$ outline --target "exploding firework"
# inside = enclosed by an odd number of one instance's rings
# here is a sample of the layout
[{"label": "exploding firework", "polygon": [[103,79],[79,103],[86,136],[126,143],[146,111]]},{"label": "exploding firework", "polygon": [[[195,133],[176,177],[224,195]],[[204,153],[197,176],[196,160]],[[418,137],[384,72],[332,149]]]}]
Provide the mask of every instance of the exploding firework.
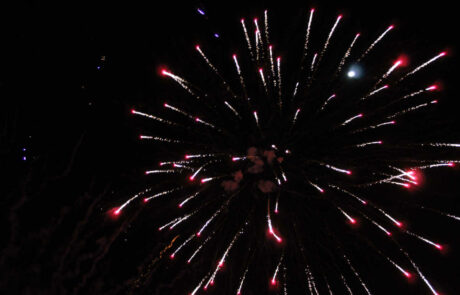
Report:
[{"label": "exploding firework", "polygon": [[[199,263],[199,279],[184,292],[197,294],[214,286],[223,275],[222,270],[229,264],[237,274],[226,293],[241,294],[252,285],[247,280],[260,279],[260,265],[264,268],[266,289],[275,289],[287,295],[292,283],[301,285],[312,294],[342,294],[356,292],[373,293],[352,253],[371,249],[395,272],[408,279],[418,276],[432,294],[440,294],[429,280],[430,275],[412,259],[404,241],[411,239],[420,242],[418,247],[431,247],[442,252],[443,245],[424,234],[409,231],[403,213],[370,194],[372,188],[379,187],[396,191],[418,187],[423,170],[450,168],[458,162],[443,151],[458,148],[460,144],[434,140],[422,141],[407,135],[402,126],[417,118],[414,113],[436,107],[438,84],[420,84],[414,77],[445,57],[447,52],[436,52],[411,69],[396,51],[393,60],[381,60],[376,64],[372,56],[396,27],[389,25],[370,42],[360,42],[361,34],[340,32],[342,41],[349,36],[343,50],[334,42],[343,21],[342,14],[331,20],[329,32],[323,36],[322,42],[314,43],[315,10],[311,9],[308,13],[300,60],[295,71],[286,71],[270,40],[268,11],[264,11],[262,19],[240,20],[243,54],[229,54],[226,66],[215,63],[211,48],[195,45],[197,57],[207,68],[206,79],[189,77],[179,69],[163,68],[160,74],[183,90],[183,96],[165,101],[160,110],[133,109],[132,114],[143,120],[152,120],[154,133],[140,135],[140,140],[164,146],[159,165],[144,172],[158,183],[129,198],[110,212],[118,217],[128,208],[143,203],[147,210],[159,199],[165,200],[170,218],[155,226],[160,232],[172,231],[175,237],[169,248],[169,258],[185,265]],[[451,213],[439,212],[443,216],[460,219]],[[225,71],[231,64],[232,72]],[[304,278],[301,284],[296,278]]]}]

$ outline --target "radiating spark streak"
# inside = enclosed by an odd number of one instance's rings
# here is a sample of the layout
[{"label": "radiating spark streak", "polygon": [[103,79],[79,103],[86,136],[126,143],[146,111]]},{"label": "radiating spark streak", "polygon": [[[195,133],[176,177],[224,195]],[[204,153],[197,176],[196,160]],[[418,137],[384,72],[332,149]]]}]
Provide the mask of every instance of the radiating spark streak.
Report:
[{"label": "radiating spark streak", "polygon": [[210,163],[209,162],[205,164],[197,169],[192,175],[192,176],[189,177],[190,180],[193,181],[199,173],[199,172],[203,170],[206,165]]},{"label": "radiating spark streak", "polygon": [[310,70],[313,72],[315,64],[316,59],[318,54],[316,53],[315,53],[312,59],[312,61],[311,65]]},{"label": "radiating spark streak", "polygon": [[255,39],[256,55],[256,60],[259,61],[260,59],[260,53],[259,36],[259,32],[257,29],[255,32]]},{"label": "radiating spark streak", "polygon": [[214,282],[215,277],[217,273],[223,266],[225,262],[226,257],[227,257],[229,252],[233,246],[235,242],[239,236],[243,231],[244,230],[241,230],[237,232],[222,256],[217,265],[213,273],[209,279],[205,286],[205,290],[210,283],[212,285]]},{"label": "radiating spark streak", "polygon": [[344,284],[344,285],[349,293],[351,295],[353,294],[349,286],[346,281],[345,277],[341,274],[340,274],[342,281]]},{"label": "radiating spark streak", "polygon": [[177,125],[176,123],[160,118],[152,115],[137,111],[133,109],[132,111],[131,109],[131,113],[137,115],[143,116],[157,121],[165,124],[172,125]]},{"label": "radiating spark streak", "polygon": [[219,129],[216,126],[201,119],[197,117],[195,119],[196,123],[197,122],[212,128],[215,129]]},{"label": "radiating spark streak", "polygon": [[382,209],[381,208],[375,207],[378,211],[380,211],[383,215],[394,223],[397,227],[401,227],[402,225],[402,223],[394,218]]},{"label": "radiating spark streak", "polygon": [[241,23],[243,28],[243,30],[248,47],[251,57],[253,57],[253,54],[251,42],[246,28],[245,21],[244,19],[241,19]]},{"label": "radiating spark streak", "polygon": [[454,166],[453,162],[449,162],[445,163],[439,163],[427,165],[415,167],[417,169],[428,169],[440,167],[452,167]]},{"label": "radiating spark streak", "polygon": [[274,213],[277,214],[278,214],[279,210],[278,211],[279,203],[279,196],[277,196],[275,203]]},{"label": "radiating spark streak", "polygon": [[187,263],[190,263],[193,259],[199,252],[203,247],[211,238],[213,234],[212,232],[212,234],[208,236],[202,244],[200,244],[200,245],[194,252],[187,261]]},{"label": "radiating spark streak", "polygon": [[406,113],[414,111],[421,108],[426,107],[430,104],[435,104],[438,102],[435,100],[432,101],[428,103],[425,103],[409,108],[396,113],[387,117],[389,119],[395,118],[395,117],[406,114]]},{"label": "radiating spark streak", "polygon": [[278,84],[278,95],[280,109],[282,106],[282,82],[281,65],[281,57],[277,57],[277,66]]},{"label": "radiating spark streak", "polygon": [[386,259],[395,267],[405,276],[408,278],[410,278],[412,276],[411,273],[410,273],[404,269],[388,257],[385,256]]},{"label": "radiating spark streak", "polygon": [[427,144],[422,144],[422,146],[426,146],[441,147],[451,147],[460,148],[460,143],[425,143]]},{"label": "radiating spark streak", "polygon": [[393,234],[381,225],[379,224],[375,221],[371,219],[370,220],[370,221],[386,234],[387,236],[391,236]]},{"label": "radiating spark streak", "polygon": [[298,116],[300,112],[300,108],[298,109],[297,109],[292,121],[292,124],[293,126],[296,122]]},{"label": "radiating spark streak", "polygon": [[352,132],[353,133],[357,133],[365,131],[369,129],[373,129],[378,128],[384,126],[397,124],[396,123],[395,121],[387,121],[389,122],[384,122],[376,125],[372,125],[364,128],[358,129]]},{"label": "radiating spark streak", "polygon": [[254,116],[257,126],[260,128],[258,115],[256,110],[255,112],[254,110],[253,115]]},{"label": "radiating spark streak", "polygon": [[283,285],[285,286],[283,286],[284,295],[285,295],[289,294],[287,292],[287,269],[286,264],[284,264],[283,269]]},{"label": "radiating spark streak", "polygon": [[354,120],[358,118],[364,117],[363,116],[363,114],[359,114],[357,115],[352,117],[344,121],[341,125],[342,126],[344,126],[348,124]]},{"label": "radiating spark streak", "polygon": [[326,106],[329,102],[331,100],[337,96],[334,94],[331,95],[331,96],[327,98],[323,105],[321,106],[320,111],[324,110]]},{"label": "radiating spark streak", "polygon": [[191,213],[186,215],[175,222],[168,228],[171,230],[175,228],[175,227],[184,221],[185,221],[197,212],[195,211]]},{"label": "radiating spark streak", "polygon": [[239,118],[241,118],[238,112],[226,101],[224,101],[224,103],[235,115],[236,116]]},{"label": "radiating spark streak", "polygon": [[439,250],[441,250],[443,249],[442,245],[441,245],[430,240],[421,236],[406,230],[405,233],[406,233],[417,238],[422,241],[433,246]]},{"label": "radiating spark streak", "polygon": [[266,9],[264,12],[264,22],[265,38],[267,43],[271,42],[270,41],[269,36],[269,27],[268,16],[268,12]]},{"label": "radiating spark streak", "polygon": [[256,38],[259,38],[260,45],[263,47],[263,41],[261,35],[261,31],[258,24],[258,19],[256,18],[255,17],[254,22],[256,29]]},{"label": "radiating spark streak", "polygon": [[296,83],[293,94],[293,98],[295,98],[295,96],[296,96],[299,84],[299,82],[296,82]]},{"label": "radiating spark streak", "polygon": [[333,185],[328,185],[331,187],[348,195],[354,198],[360,202],[364,205],[367,205],[367,201],[366,201],[354,194],[340,187]]},{"label": "radiating spark streak", "polygon": [[185,155],[185,159],[199,158],[210,157],[214,157],[218,155],[219,154],[194,154],[190,155]]},{"label": "radiating spark streak", "polygon": [[281,171],[282,179],[283,177],[284,182],[287,182],[287,178],[284,172],[285,171]]},{"label": "radiating spark streak", "polygon": [[177,140],[166,138],[158,137],[154,136],[140,135],[139,138],[143,140],[151,140],[163,142],[174,143],[184,143],[183,141]]},{"label": "radiating spark streak", "polygon": [[355,224],[356,222],[357,221],[353,218],[342,209],[339,207],[337,207],[340,212],[348,219],[351,224]]},{"label": "radiating spark streak", "polygon": [[329,45],[330,41],[331,38],[342,17],[342,15],[339,15],[336,20],[336,21],[333,26],[329,34],[325,43],[319,59],[321,60]]},{"label": "radiating spark streak", "polygon": [[276,285],[276,278],[279,271],[279,269],[284,257],[284,251],[283,254],[281,256],[274,273],[272,277],[271,282],[272,285]]},{"label": "radiating spark streak", "polygon": [[383,90],[387,89],[389,86],[387,85],[385,85],[371,92],[367,95],[360,99],[363,100],[364,100],[371,96],[372,96],[382,91]]},{"label": "radiating spark streak", "polygon": [[162,74],[163,76],[167,76],[171,78],[176,82],[184,89],[188,92],[193,96],[199,99],[200,97],[193,91],[189,85],[191,85],[191,83],[184,79],[166,70],[162,70]]},{"label": "radiating spark streak", "polygon": [[191,195],[188,197],[178,205],[179,207],[180,208],[181,208],[188,202],[194,198],[199,194],[199,192],[195,192],[197,193]]},{"label": "radiating spark streak", "polygon": [[329,284],[326,278],[324,277],[327,289],[329,293],[329,295],[333,295],[333,293]]},{"label": "radiating spark streak", "polygon": [[402,60],[397,60],[387,71],[378,81],[376,84],[377,85],[379,84],[385,79],[397,68],[402,65]]},{"label": "radiating spark streak", "polygon": [[420,70],[424,68],[438,59],[446,55],[446,52],[442,52],[437,55],[419,66],[412,71],[408,73],[400,79],[400,81],[414,74]]},{"label": "radiating spark streak", "polygon": [[235,64],[240,81],[241,85],[243,89],[244,93],[246,93],[246,88],[243,76],[241,72],[241,70],[237,59],[237,55],[236,54],[232,54],[234,55],[232,56]]},{"label": "radiating spark streak", "polygon": [[267,219],[267,224],[269,229],[269,233],[280,243],[282,242],[282,238],[277,235],[274,231],[272,225],[270,214],[270,210],[269,199],[268,201]]},{"label": "radiating spark streak", "polygon": [[337,74],[340,73],[343,67],[343,66],[350,55],[352,49],[357,40],[360,35],[361,34],[357,33],[351,43],[341,60],[338,67],[337,72]]},{"label": "radiating spark streak", "polygon": [[196,49],[200,54],[203,58],[209,67],[220,77],[220,75],[217,69],[210,61],[201,49],[199,45],[198,46],[197,44]]},{"label": "radiating spark streak", "polygon": [[140,196],[142,194],[138,193],[140,194],[136,194],[125,202],[114,211],[115,216],[116,215],[119,215],[125,207]]},{"label": "radiating spark streak", "polygon": [[311,185],[321,193],[324,193],[324,189],[323,189],[316,184],[310,181],[308,181],[310,184]]},{"label": "radiating spark streak", "polygon": [[397,185],[402,186],[408,188],[410,187],[410,184],[402,182],[392,181],[385,181],[388,183]]},{"label": "radiating spark streak", "polygon": [[199,237],[206,228],[217,216],[223,209],[224,206],[222,206],[217,210],[216,210],[214,214],[205,222],[197,233],[196,235]]},{"label": "radiating spark streak", "polygon": [[439,294],[433,287],[423,274],[418,267],[412,260],[408,254],[404,250],[403,252],[409,260],[411,263],[413,267],[414,267],[418,274],[422,279],[428,288],[429,288],[433,295],[439,295]]},{"label": "radiating spark streak", "polygon": [[312,8],[310,11],[310,14],[307,27],[305,40],[304,49],[304,58],[307,54],[309,39],[311,28],[312,21],[315,9]]},{"label": "radiating spark streak", "polygon": [[238,287],[236,295],[241,295],[241,291],[243,286],[243,284],[245,280],[248,269],[248,267],[246,267],[246,268],[241,278],[240,277],[240,282]]},{"label": "radiating spark streak", "polygon": [[204,282],[209,274],[207,274],[199,283],[196,288],[192,291],[193,292],[189,294],[191,295],[195,295],[201,287]]},{"label": "radiating spark streak", "polygon": [[178,252],[186,245],[187,245],[188,242],[196,236],[192,234],[189,238],[180,245],[170,256],[171,259],[173,259]]},{"label": "radiating spark streak", "polygon": [[401,100],[413,97],[419,95],[419,94],[427,92],[436,90],[438,87],[436,85],[432,85],[432,86],[427,87],[423,89],[421,89],[417,91],[413,92],[402,97]]},{"label": "radiating spark streak", "polygon": [[391,24],[378,38],[374,41],[362,55],[358,60],[359,63],[374,47],[375,47],[388,32],[394,28],[393,24],[392,26]]},{"label": "radiating spark streak", "polygon": [[216,177],[210,177],[201,179],[201,183],[207,183],[207,182],[221,178],[222,178],[222,176],[218,176]]},{"label": "radiating spark streak", "polygon": [[305,268],[305,272],[307,277],[307,283],[310,294],[314,295],[314,294],[318,295],[319,294],[317,289],[315,279],[311,271],[309,265],[308,267],[308,263]]},{"label": "radiating spark streak", "polygon": [[259,73],[261,78],[262,84],[263,82],[264,89],[266,93],[268,92],[267,87],[266,81],[264,75],[263,69],[261,68],[259,68]]},{"label": "radiating spark streak", "polygon": [[183,188],[182,187],[178,187],[176,188],[175,188],[158,193],[149,197],[144,198],[144,202],[147,202],[152,199],[169,194],[170,194],[179,190]]},{"label": "radiating spark streak", "polygon": [[269,49],[270,63],[272,76],[273,80],[273,84],[275,88],[277,85],[277,78],[275,72],[274,62],[273,55],[273,46],[271,45],[270,44]]},{"label": "radiating spark streak", "polygon": [[147,175],[154,174],[172,174],[180,172],[180,170],[168,169],[170,170],[153,170],[145,171],[146,176]]},{"label": "radiating spark streak", "polygon": [[194,119],[194,117],[186,112],[180,109],[170,105],[166,103],[164,103],[164,107],[170,109],[183,115],[190,118],[190,119]]},{"label": "radiating spark streak", "polygon": [[323,163],[320,164],[324,166],[325,166],[325,167],[341,173],[344,173],[350,175],[353,173],[349,170],[341,169],[337,167],[327,164]]},{"label": "radiating spark streak", "polygon": [[360,282],[362,286],[365,290],[368,295],[372,295],[371,294],[368,288],[358,273],[352,265],[348,258],[344,254],[344,257],[348,265]]},{"label": "radiating spark streak", "polygon": [[384,142],[380,141],[372,141],[374,142],[369,142],[356,145],[354,146],[357,147],[363,147],[371,145],[381,144]]}]

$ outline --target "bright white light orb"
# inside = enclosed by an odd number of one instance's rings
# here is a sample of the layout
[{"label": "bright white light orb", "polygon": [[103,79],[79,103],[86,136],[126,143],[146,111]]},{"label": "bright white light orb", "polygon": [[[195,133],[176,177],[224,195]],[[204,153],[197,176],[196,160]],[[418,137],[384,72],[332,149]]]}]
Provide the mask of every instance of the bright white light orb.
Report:
[{"label": "bright white light orb", "polygon": [[352,70],[350,70],[347,74],[347,75],[349,78],[353,78],[356,77],[356,72]]}]

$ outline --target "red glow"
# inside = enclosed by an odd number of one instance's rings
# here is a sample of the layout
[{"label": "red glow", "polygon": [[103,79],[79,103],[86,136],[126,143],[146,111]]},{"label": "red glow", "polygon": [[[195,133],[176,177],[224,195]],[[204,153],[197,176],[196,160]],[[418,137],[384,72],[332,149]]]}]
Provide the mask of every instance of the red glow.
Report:
[{"label": "red glow", "polygon": [[358,33],[357,32],[356,37],[359,37],[360,35],[360,33]]},{"label": "red glow", "polygon": [[398,227],[402,227],[402,223],[398,221],[395,222],[395,223]]},{"label": "red glow", "polygon": [[184,205],[180,204],[178,206],[179,208],[183,208],[181,207]]},{"label": "red glow", "polygon": [[202,236],[201,235],[201,233],[199,232],[195,235],[198,237]]},{"label": "red glow", "polygon": [[189,179],[190,181],[194,181],[194,177],[192,176],[190,176]]},{"label": "red glow", "polygon": [[430,86],[425,90],[432,91],[439,89],[437,88],[439,87],[435,84]]},{"label": "red glow", "polygon": [[393,124],[396,124],[396,121],[392,121],[389,123]]},{"label": "red glow", "polygon": [[263,69],[261,68],[259,68],[259,72],[262,73],[263,71]]},{"label": "red glow", "polygon": [[258,20],[258,18],[254,18],[254,22],[257,22]]},{"label": "red glow", "polygon": [[352,173],[352,171],[348,170],[346,172],[347,175],[351,175]]},{"label": "red glow", "polygon": [[338,17],[338,19],[341,19],[343,16],[341,13]]},{"label": "red glow", "polygon": [[224,262],[222,261],[221,262],[220,261],[218,265],[221,269],[222,266],[223,268]]},{"label": "red glow", "polygon": [[411,278],[413,276],[408,272],[404,272],[404,274],[407,278]]},{"label": "red glow", "polygon": [[170,257],[170,259],[174,259],[174,254],[171,254]]},{"label": "red glow", "polygon": [[392,236],[392,233],[391,232],[387,232],[385,233],[389,236]]},{"label": "red glow", "polygon": [[149,200],[146,198],[144,198],[143,201],[145,203],[147,203]]},{"label": "red glow", "polygon": [[432,101],[430,102],[434,104],[438,103],[438,100],[434,100]]},{"label": "red glow", "polygon": [[214,280],[213,280],[211,281],[210,282],[211,287],[213,284],[214,286]]},{"label": "red glow", "polygon": [[195,50],[200,50],[200,46],[198,45],[197,44],[195,48],[197,49]]},{"label": "red glow", "polygon": [[455,167],[455,163],[451,162],[447,164],[449,165],[447,166],[451,167]]},{"label": "red glow", "polygon": [[394,25],[390,25],[388,28],[389,30],[390,28],[390,30],[394,28]]},{"label": "red glow", "polygon": [[443,248],[442,245],[438,244],[435,244],[435,247],[440,250],[444,249]]},{"label": "red glow", "polygon": [[272,279],[271,281],[271,285],[274,285],[272,286],[276,285],[276,280]]},{"label": "red glow", "polygon": [[207,181],[205,179],[201,179],[201,183],[205,183]]},{"label": "red glow", "polygon": [[163,106],[166,107],[169,105],[165,102]]},{"label": "red glow", "polygon": [[309,12],[313,13],[315,10],[315,8],[311,8],[311,11]]},{"label": "red glow", "polygon": [[116,216],[120,215],[121,211],[120,208],[117,208],[117,209],[113,211],[113,215]]},{"label": "red glow", "polygon": [[365,205],[367,205],[369,203],[366,201],[361,202]]},{"label": "red glow", "polygon": [[279,211],[277,209],[273,211],[275,212],[273,213],[278,214]]},{"label": "red glow", "polygon": [[444,56],[448,54],[446,53],[448,52],[444,51],[440,53],[439,56]]},{"label": "red glow", "polygon": [[237,56],[238,55],[234,54],[231,56],[235,59]]},{"label": "red glow", "polygon": [[196,122],[199,122],[200,120],[197,116],[195,119]]},{"label": "red glow", "polygon": [[271,45],[269,45],[269,49],[272,49],[273,46]]},{"label": "red glow", "polygon": [[281,57],[277,57],[277,61],[280,61],[281,59]]},{"label": "red glow", "polygon": [[277,238],[277,242],[280,243],[282,242],[282,238]]},{"label": "red glow", "polygon": [[411,185],[407,183],[406,183],[402,185],[405,187],[408,188],[412,187],[411,186]]},{"label": "red glow", "polygon": [[185,155],[185,157],[184,155],[185,159],[189,159],[189,155]]},{"label": "red glow", "polygon": [[136,113],[136,110],[135,109],[131,109],[131,113],[134,114]]},{"label": "red glow", "polygon": [[246,20],[243,18],[239,21],[244,22]]},{"label": "red glow", "polygon": [[350,223],[355,224],[356,224],[356,220],[352,218],[351,220],[350,218]]},{"label": "red glow", "polygon": [[169,73],[167,70],[163,69],[162,71],[161,69],[161,74],[164,76],[168,75]]}]

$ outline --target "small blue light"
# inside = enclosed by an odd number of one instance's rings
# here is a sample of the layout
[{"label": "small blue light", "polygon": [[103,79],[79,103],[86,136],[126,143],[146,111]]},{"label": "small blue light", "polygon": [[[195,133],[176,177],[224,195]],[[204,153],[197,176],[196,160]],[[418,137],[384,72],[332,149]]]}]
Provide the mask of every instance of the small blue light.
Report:
[{"label": "small blue light", "polygon": [[99,66],[97,66],[97,70],[100,70],[102,68]]},{"label": "small blue light", "polygon": [[26,150],[26,148],[22,148],[22,151],[25,152]]},{"label": "small blue light", "polygon": [[364,73],[363,69],[360,65],[356,64],[352,64],[348,69],[346,73],[347,77],[350,79],[358,79],[362,77]]},{"label": "small blue light", "polygon": [[25,155],[22,159],[24,161],[28,160],[27,159]]},{"label": "small blue light", "polygon": [[219,38],[221,36],[217,33],[215,33],[214,36],[215,38]]},{"label": "small blue light", "polygon": [[205,12],[199,8],[197,9],[198,13],[200,13],[201,15],[205,15]]}]

